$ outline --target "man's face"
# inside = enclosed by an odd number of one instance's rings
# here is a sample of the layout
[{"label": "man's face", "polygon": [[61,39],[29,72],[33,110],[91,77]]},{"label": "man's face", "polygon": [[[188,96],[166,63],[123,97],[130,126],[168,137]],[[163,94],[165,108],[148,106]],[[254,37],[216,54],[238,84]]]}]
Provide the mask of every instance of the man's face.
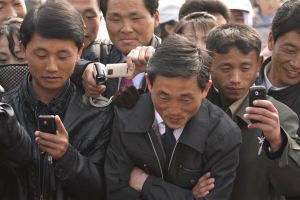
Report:
[{"label": "man's face", "polygon": [[248,91],[249,87],[253,85],[255,80],[256,72],[258,72],[261,64],[261,60],[258,60],[256,53],[254,50],[247,54],[244,54],[236,48],[232,48],[227,54],[218,54],[214,52],[212,65],[211,72],[211,77],[214,87],[218,89],[220,95],[221,101],[223,106],[226,106],[243,97]]},{"label": "man's face", "polygon": [[106,20],[106,24],[109,35],[112,42],[123,54],[127,55],[130,51],[138,46],[145,46],[150,44],[152,37],[154,29],[158,25],[159,21],[159,15],[157,10],[153,17],[147,9],[144,3],[144,0],[109,0],[107,7]]},{"label": "man's face", "polygon": [[19,42],[16,36],[13,37],[15,43],[14,52],[17,57],[13,56],[9,49],[9,43],[6,37],[7,36],[2,35],[1,37],[0,35],[0,65],[15,64],[23,64],[28,62],[24,59],[24,58],[21,52],[18,43],[19,45]]},{"label": "man's face", "polygon": [[154,107],[168,126],[173,129],[179,128],[186,124],[188,120],[194,116],[198,111],[200,107],[203,98],[205,98],[210,87],[211,83],[210,81],[207,86],[203,91],[199,88],[196,75],[188,79],[180,77],[171,78],[158,75],[155,79],[152,86],[147,76],[146,75],[146,80],[150,91],[152,96],[152,100]]},{"label": "man's face", "polygon": [[267,75],[271,83],[276,87],[282,87],[296,84],[300,82],[300,32],[292,31],[287,33],[282,36],[278,37],[277,41],[274,44],[273,36],[270,32],[268,40],[268,46],[272,53],[272,66],[270,70]]},{"label": "man's face", "polygon": [[244,24],[244,19],[243,12],[240,10],[230,10],[231,14],[230,15],[229,22],[232,23]]},{"label": "man's face", "polygon": [[57,94],[66,83],[72,74],[74,69],[75,64],[80,58],[82,51],[83,45],[79,50],[73,41],[69,40],[53,39],[47,39],[40,36],[34,33],[32,37],[25,49],[22,43],[20,43],[20,48],[28,62],[29,69],[32,76],[32,86],[37,94]]},{"label": "man's face", "polygon": [[9,19],[13,17],[17,17],[24,18],[24,15],[25,17],[27,11],[26,8],[24,1],[25,0],[0,0],[0,23]]},{"label": "man's face", "polygon": [[100,13],[100,12],[98,4],[98,0],[68,0],[75,8],[80,14],[82,19],[84,23],[85,37],[84,42],[86,48],[90,44],[97,39],[100,24],[102,17]]}]

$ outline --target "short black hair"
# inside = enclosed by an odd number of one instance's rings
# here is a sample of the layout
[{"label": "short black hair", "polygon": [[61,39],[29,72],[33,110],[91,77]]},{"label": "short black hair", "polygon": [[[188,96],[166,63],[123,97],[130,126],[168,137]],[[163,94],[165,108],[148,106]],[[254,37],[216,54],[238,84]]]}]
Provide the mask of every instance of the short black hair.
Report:
[{"label": "short black hair", "polygon": [[15,45],[14,35],[19,41],[20,39],[20,35],[19,33],[20,29],[23,19],[21,18],[12,18],[8,20],[3,22],[4,23],[0,24],[0,36],[2,35],[6,37],[8,41],[9,47],[8,45],[9,50],[14,57],[17,58],[18,58],[15,54],[14,50],[16,43]]},{"label": "short black hair", "polygon": [[[158,1],[160,0],[143,0],[145,5],[145,6],[149,12],[151,16],[155,16],[153,15],[155,14],[157,9],[158,9],[159,2]],[[100,4],[101,10],[103,14],[104,18],[106,18],[107,7],[108,3],[109,0],[100,0],[101,2]],[[123,0],[125,1],[127,0]]]},{"label": "short black hair", "polygon": [[79,49],[82,45],[84,41],[84,29],[82,20],[80,15],[76,9],[70,4],[64,0],[49,0],[44,3],[37,6],[30,10],[25,17],[20,29],[20,37],[21,41],[25,47],[31,39],[34,33],[35,33],[42,37],[52,39],[72,40]]},{"label": "short black hair", "polygon": [[258,60],[260,55],[261,47],[261,40],[259,35],[257,31],[253,28],[243,24],[225,24],[216,27],[210,31],[207,37],[206,46],[207,50],[213,53],[223,54],[227,54],[232,48],[236,48],[243,53],[247,54],[254,50],[256,53]]},{"label": "short black hair", "polygon": [[214,14],[218,13],[222,15],[226,21],[227,23],[229,20],[230,12],[226,5],[221,2],[222,1],[216,0],[192,0],[190,1],[186,1],[182,6],[179,12],[179,19],[180,19],[189,14],[195,12],[207,12],[210,14]]},{"label": "short black hair", "polygon": [[300,35],[300,1],[298,0],[289,0],[282,4],[276,12],[276,13],[272,22],[271,29],[272,35],[273,33],[274,42],[276,42],[278,38],[279,37],[291,31],[298,31]]},{"label": "short black hair", "polygon": [[177,77],[190,78],[197,75],[198,86],[203,92],[210,78],[210,69],[212,61],[210,56],[205,49],[201,49],[195,42],[191,41],[184,37],[177,34],[172,34],[165,38],[165,40],[157,48],[155,52],[150,59],[148,64],[147,71],[150,83],[153,85],[155,78],[159,75],[166,77]]}]

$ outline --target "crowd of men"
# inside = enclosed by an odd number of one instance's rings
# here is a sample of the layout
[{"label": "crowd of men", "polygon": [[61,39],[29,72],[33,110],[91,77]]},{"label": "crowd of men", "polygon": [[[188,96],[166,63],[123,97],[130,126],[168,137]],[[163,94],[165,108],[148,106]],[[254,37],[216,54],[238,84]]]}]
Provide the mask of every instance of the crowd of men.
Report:
[{"label": "crowd of men", "polygon": [[[263,45],[259,33],[249,25],[230,22],[230,11],[218,0],[198,0],[186,1],[182,7],[180,29],[175,27],[178,32],[165,37],[163,41],[153,33],[160,23],[159,0],[48,0],[27,11],[23,0],[0,0],[0,77],[17,76],[22,68],[22,78],[15,87],[0,94],[0,199],[105,199],[109,200],[132,199],[162,200],[229,199],[295,200],[300,198],[300,141],[299,137],[300,95],[300,0],[289,0],[282,4],[276,12],[268,35],[267,46],[273,55],[266,59],[261,54]],[[95,62],[104,64],[127,63],[129,70],[134,71],[132,77],[108,78],[102,85],[95,82]],[[255,85],[263,85],[266,89],[266,98],[249,102],[249,88]],[[41,131],[41,127],[49,122],[38,120],[41,115],[54,116],[55,134]],[[224,6],[221,13],[210,10],[196,10],[194,5],[211,4]],[[109,39],[97,39],[101,20],[105,20]],[[224,12],[223,24],[217,21]],[[14,74],[5,73],[4,69],[12,69]],[[8,57],[14,58],[10,63]]]}]

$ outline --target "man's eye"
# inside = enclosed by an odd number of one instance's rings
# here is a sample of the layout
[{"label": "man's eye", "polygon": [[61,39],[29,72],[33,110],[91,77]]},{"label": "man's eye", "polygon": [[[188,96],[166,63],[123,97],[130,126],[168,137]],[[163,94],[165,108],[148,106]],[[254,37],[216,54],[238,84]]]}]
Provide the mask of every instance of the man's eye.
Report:
[{"label": "man's eye", "polygon": [[97,16],[86,16],[86,18],[91,19],[95,18]]},{"label": "man's eye", "polygon": [[43,55],[38,55],[36,54],[37,57],[41,59],[43,59],[47,57]]},{"label": "man's eye", "polygon": [[59,57],[59,59],[64,60],[68,58],[69,57]]},{"label": "man's eye", "polygon": [[168,101],[168,98],[160,98],[160,100],[164,102]]},{"label": "man's eye", "polygon": [[221,68],[219,69],[223,72],[227,72],[230,71],[230,68]]},{"label": "man's eye", "polygon": [[183,104],[184,102],[186,104],[191,102],[191,100],[189,99],[185,99],[181,100]]},{"label": "man's eye", "polygon": [[17,58],[18,61],[24,61],[26,59],[19,57],[21,58]]}]

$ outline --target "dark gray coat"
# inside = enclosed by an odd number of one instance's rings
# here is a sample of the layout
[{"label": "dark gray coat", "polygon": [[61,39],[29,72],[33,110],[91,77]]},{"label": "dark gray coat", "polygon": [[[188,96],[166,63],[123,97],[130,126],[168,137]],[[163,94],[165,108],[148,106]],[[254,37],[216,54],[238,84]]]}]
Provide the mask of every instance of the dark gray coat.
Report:
[{"label": "dark gray coat", "polygon": [[[156,133],[152,126],[155,118],[154,113],[154,109],[150,93],[147,93],[139,99],[136,106],[130,110],[126,109],[115,109],[116,117],[114,123],[114,130],[111,143],[108,149],[105,165],[105,174],[107,183],[108,195],[108,200],[132,199],[165,200],[193,200],[193,195],[191,191],[196,184],[199,178],[206,172],[211,171],[211,176],[215,178],[215,187],[206,198],[211,199],[229,199],[235,177],[241,139],[240,129],[236,125],[221,109],[204,99],[197,114],[188,121],[176,145],[170,166],[166,166],[166,159],[163,150]],[[128,185],[130,173],[134,166],[144,170],[149,176],[143,186],[141,194]]]}]

